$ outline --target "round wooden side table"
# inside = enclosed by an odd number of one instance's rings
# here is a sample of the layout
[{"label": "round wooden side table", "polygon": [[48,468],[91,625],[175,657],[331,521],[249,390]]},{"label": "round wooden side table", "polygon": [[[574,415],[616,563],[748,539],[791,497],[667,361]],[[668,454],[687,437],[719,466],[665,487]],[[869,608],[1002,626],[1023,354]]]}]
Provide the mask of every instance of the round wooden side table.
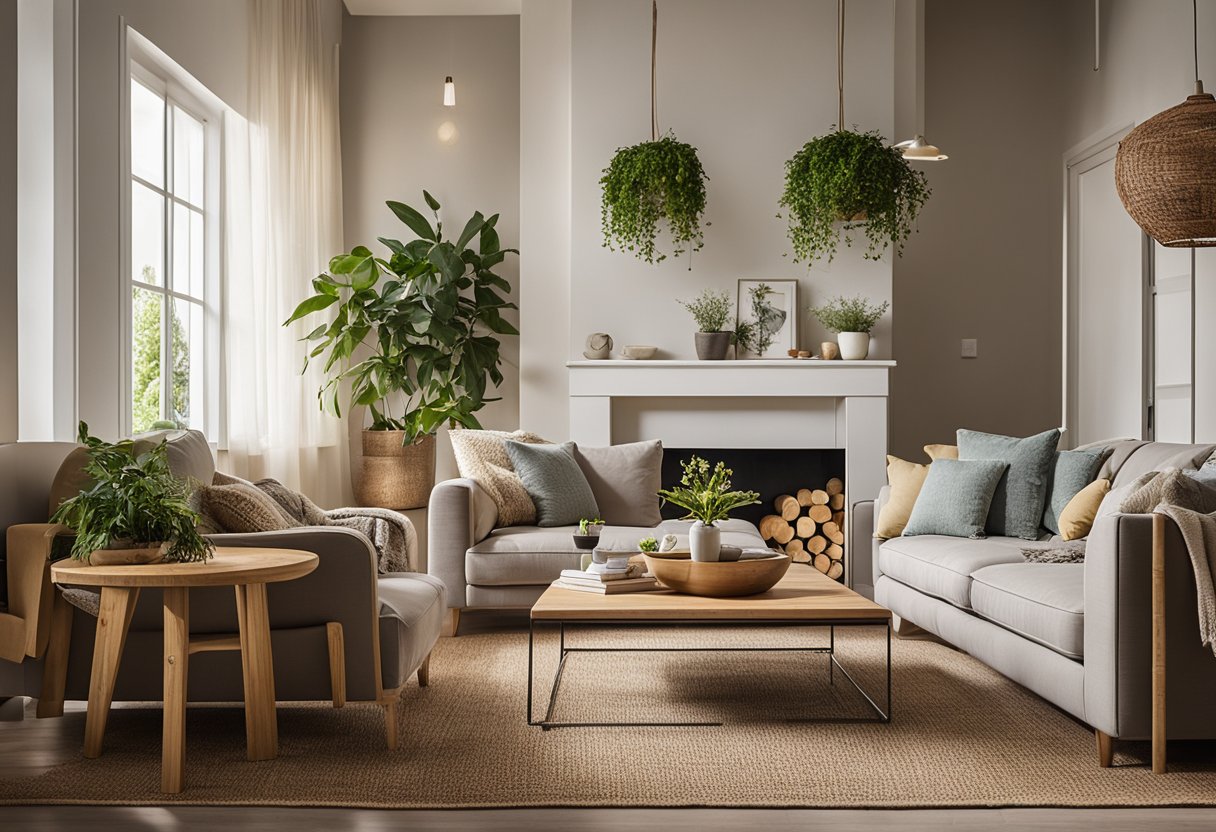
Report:
[{"label": "round wooden side table", "polygon": [[[179,793],[184,784],[185,724],[188,658],[191,653],[210,650],[240,650],[242,658],[248,760],[270,760],[277,756],[277,726],[266,584],[301,577],[315,570],[319,558],[312,553],[290,549],[219,547],[207,562],[109,566],[91,566],[73,561],[60,561],[51,566],[53,583],[100,587],[101,594],[87,707],[84,756],[99,757],[121,655],[141,587],[163,589],[164,625],[164,681],[162,755],[162,792]],[[235,587],[239,634],[189,637],[189,591],[190,587],[231,586]]]}]

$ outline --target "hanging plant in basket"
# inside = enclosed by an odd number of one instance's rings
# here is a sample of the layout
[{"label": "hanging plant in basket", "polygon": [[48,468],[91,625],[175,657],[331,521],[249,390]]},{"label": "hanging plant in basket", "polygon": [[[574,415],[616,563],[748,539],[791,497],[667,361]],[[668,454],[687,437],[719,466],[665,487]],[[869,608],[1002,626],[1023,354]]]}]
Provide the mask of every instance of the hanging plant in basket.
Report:
[{"label": "hanging plant in basket", "polygon": [[912,169],[899,150],[888,146],[877,131],[863,132],[841,130],[811,140],[786,163],[785,187],[779,203],[788,219],[788,233],[796,262],[833,259],[840,237],[851,247],[855,231],[863,231],[867,242],[866,259],[879,259],[890,244],[900,256],[920,209],[931,194],[924,173]]},{"label": "hanging plant in basket", "polygon": [[663,261],[667,256],[656,244],[660,223],[666,223],[675,257],[703,247],[702,218],[706,205],[705,174],[695,147],[679,141],[671,132],[659,137],[656,86],[657,26],[657,2],[652,3],[651,141],[618,149],[602,176],[602,227],[605,246],[611,250],[625,250],[651,264]]}]

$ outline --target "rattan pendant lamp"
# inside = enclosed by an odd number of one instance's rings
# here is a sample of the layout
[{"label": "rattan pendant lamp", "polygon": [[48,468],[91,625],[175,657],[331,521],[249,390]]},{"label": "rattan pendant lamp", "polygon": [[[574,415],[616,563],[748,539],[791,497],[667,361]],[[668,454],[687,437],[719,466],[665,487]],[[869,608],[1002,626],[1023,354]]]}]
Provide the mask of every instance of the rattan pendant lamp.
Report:
[{"label": "rattan pendant lamp", "polygon": [[1195,92],[1182,103],[1154,116],[1136,127],[1121,141],[1115,161],[1116,188],[1127,212],[1140,227],[1155,240],[1165,247],[1216,247],[1216,98],[1205,92],[1198,74],[1197,1],[1193,0],[1195,75]]}]

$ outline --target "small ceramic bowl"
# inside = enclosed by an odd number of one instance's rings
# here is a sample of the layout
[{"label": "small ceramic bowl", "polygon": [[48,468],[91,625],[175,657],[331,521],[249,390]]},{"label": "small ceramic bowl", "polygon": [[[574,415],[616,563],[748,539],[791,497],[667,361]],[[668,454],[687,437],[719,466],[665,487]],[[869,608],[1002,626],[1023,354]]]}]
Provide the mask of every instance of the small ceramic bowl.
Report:
[{"label": "small ceramic bowl", "polygon": [[657,347],[650,345],[626,345],[623,349],[624,358],[636,360],[645,360],[653,358],[657,351]]},{"label": "small ceramic bowl", "polygon": [[585,535],[573,534],[573,540],[577,549],[584,550],[594,550],[600,540],[599,535]]}]

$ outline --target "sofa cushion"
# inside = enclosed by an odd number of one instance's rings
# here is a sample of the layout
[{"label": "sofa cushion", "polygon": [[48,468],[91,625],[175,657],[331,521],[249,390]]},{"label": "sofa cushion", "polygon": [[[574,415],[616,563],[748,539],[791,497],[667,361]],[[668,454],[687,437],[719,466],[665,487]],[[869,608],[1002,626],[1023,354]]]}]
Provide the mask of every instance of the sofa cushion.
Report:
[{"label": "sofa cushion", "polygon": [[975,571],[972,576],[971,603],[973,611],[987,619],[1071,658],[1081,658],[1083,653],[1084,587],[1084,564],[1036,563],[1013,563],[989,566]]},{"label": "sofa cushion", "polygon": [[1134,451],[1118,469],[1113,478],[1112,487],[1116,488],[1135,481],[1146,473],[1174,468],[1183,469],[1195,469],[1202,465],[1216,449],[1216,445],[1207,444],[1197,445],[1157,442],[1149,442],[1137,446]]},{"label": "sofa cushion", "polygon": [[909,521],[912,511],[929,471],[930,465],[910,462],[888,454],[887,459],[887,476],[889,487],[889,493],[880,508],[875,526],[875,538],[888,539],[902,535]]},{"label": "sofa cushion", "polygon": [[576,524],[582,519],[593,520],[599,517],[599,509],[594,493],[573,455],[574,444],[569,442],[558,445],[544,445],[524,443],[507,440],[505,447],[515,470],[536,507],[537,518],[536,525],[543,527],[555,527]]},{"label": "sofa cushion", "polygon": [[971,576],[974,571],[991,565],[1025,562],[1020,550],[1024,542],[1017,538],[995,537],[979,540],[936,535],[895,538],[882,543],[879,552],[881,572],[904,584],[965,609],[970,608]]},{"label": "sofa cushion", "polygon": [[1088,536],[1103,501],[1110,488],[1110,481],[1106,479],[1098,479],[1086,486],[1072,498],[1060,513],[1058,523],[1062,539],[1066,541],[1077,540]]},{"label": "sofa cushion", "polygon": [[1048,480],[1048,487],[1042,523],[1044,527],[1054,534],[1061,534],[1060,514],[1073,498],[1094,480],[1108,453],[1100,450],[1092,451],[1060,451],[1056,453],[1054,461]]},{"label": "sofa cushion", "polygon": [[382,684],[387,689],[399,687],[429,654],[440,634],[447,606],[445,585],[439,579],[429,575],[413,573],[389,573],[380,576],[377,582],[377,593],[380,603],[380,617]]},{"label": "sofa cushion", "polygon": [[960,460],[998,460],[1006,463],[1008,467],[995,492],[985,527],[988,534],[1011,536],[1033,540],[1039,537],[1051,468],[1060,434],[1059,429],[1054,428],[1029,437],[1018,438],[961,429],[957,431]]},{"label": "sofa cushion", "polygon": [[497,512],[497,523],[502,526],[533,524],[536,519],[536,507],[515,471],[505,448],[506,440],[538,444],[547,443],[541,437],[522,431],[508,432],[484,430],[457,429],[448,432],[461,477],[474,480],[494,501]]},{"label": "sofa cushion", "polygon": [[947,535],[971,538],[984,537],[986,522],[995,491],[1007,468],[1006,463],[996,460],[965,460],[937,459],[932,462],[903,533],[907,536],[922,535]]},{"label": "sofa cushion", "polygon": [[663,447],[661,441],[655,440],[604,447],[574,446],[574,457],[584,474],[595,496],[601,518],[610,525],[654,527],[661,522],[659,490],[662,486]]},{"label": "sofa cushion", "polygon": [[221,531],[227,533],[251,533],[275,531],[299,527],[303,524],[289,517],[274,499],[254,485],[236,483],[231,485],[209,486],[199,489],[201,513],[218,526]]}]

